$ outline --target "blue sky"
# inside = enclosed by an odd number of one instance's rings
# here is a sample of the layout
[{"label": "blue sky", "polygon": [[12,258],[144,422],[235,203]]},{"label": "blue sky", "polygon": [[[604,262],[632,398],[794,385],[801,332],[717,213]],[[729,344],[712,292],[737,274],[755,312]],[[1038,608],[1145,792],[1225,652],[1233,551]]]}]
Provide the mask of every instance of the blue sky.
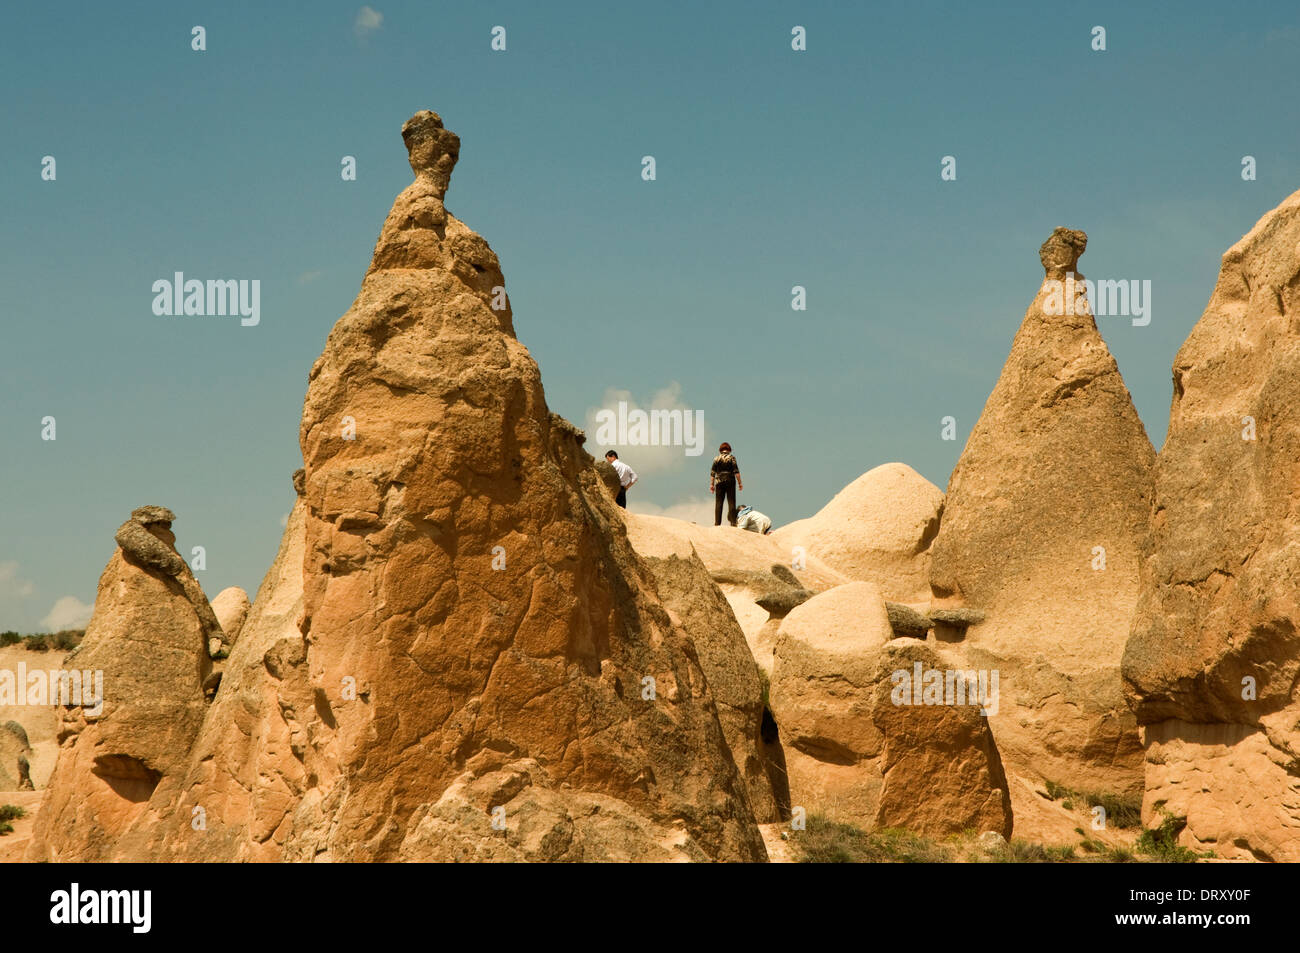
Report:
[{"label": "blue sky", "polygon": [[[300,459],[296,436],[308,371],[333,323],[351,305],[391,200],[411,179],[398,130],[416,109],[434,108],[463,141],[447,204],[500,254],[520,337],[540,364],[550,407],[580,424],[621,390],[644,407],[658,392],[704,414],[709,442],[734,444],[751,502],[779,523],[809,515],[852,479],[877,464],[901,459],[942,487],[983,405],[1041,277],[1036,248],[1057,224],[1087,231],[1084,275],[1152,281],[1152,323],[1098,319],[1154,443],[1164,441],[1173,356],[1210,296],[1222,252],[1300,184],[1299,8],[1293,3],[1006,3],[993,10],[963,3],[374,3],[359,28],[360,3],[307,3],[56,3],[11,6],[0,41],[5,136],[0,141],[0,396],[0,629],[34,630],[85,614],[119,525],[134,507],[153,502],[174,508],[180,551],[205,547],[204,589],[256,588],[275,553]],[[261,323],[153,315],[151,284],[174,273],[261,280]],[[623,449],[642,477],[633,501],[690,513],[706,492],[708,459]],[[942,156],[957,157],[957,180],[940,181]],[[340,179],[342,156],[357,157],[357,181]],[[807,288],[807,311],[790,310],[792,286]],[[807,28],[807,51],[791,51],[792,26]],[[957,418],[958,440],[940,440],[943,416]],[[493,26],[506,27],[506,51],[489,49]],[[1106,27],[1107,51],[1091,50],[1093,26]],[[641,180],[643,155],[656,157],[656,181]],[[192,26],[206,28],[206,51],[191,50]],[[1244,155],[1256,157],[1257,180],[1241,180]],[[56,417],[57,440],[41,440],[43,417]],[[43,156],[55,156],[57,179],[41,180]]]}]

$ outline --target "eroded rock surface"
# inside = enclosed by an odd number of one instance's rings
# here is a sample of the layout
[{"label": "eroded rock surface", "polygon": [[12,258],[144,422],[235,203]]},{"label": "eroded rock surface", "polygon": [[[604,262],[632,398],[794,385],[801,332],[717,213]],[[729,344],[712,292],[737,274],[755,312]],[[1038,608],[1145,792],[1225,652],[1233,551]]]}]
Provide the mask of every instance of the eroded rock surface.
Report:
[{"label": "eroded rock surface", "polygon": [[1296,580],[1300,578],[1300,400],[1300,195],[1298,191],[1260,220],[1251,231],[1225,253],[1213,297],[1173,362],[1174,390],[1169,431],[1155,470],[1154,551],[1143,567],[1142,593],[1122,667],[1127,691],[1146,738],[1146,821],[1159,821],[1157,806],[1188,819],[1183,841],[1226,857],[1300,861],[1300,638]]}]

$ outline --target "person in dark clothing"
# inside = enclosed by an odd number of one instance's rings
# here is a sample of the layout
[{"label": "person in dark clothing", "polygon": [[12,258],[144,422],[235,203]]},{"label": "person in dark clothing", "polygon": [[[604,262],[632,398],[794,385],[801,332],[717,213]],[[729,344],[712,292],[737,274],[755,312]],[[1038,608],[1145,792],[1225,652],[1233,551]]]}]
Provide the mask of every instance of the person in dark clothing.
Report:
[{"label": "person in dark clothing", "polygon": [[719,454],[713,461],[710,477],[710,492],[715,495],[715,526],[720,526],[724,499],[728,502],[728,521],[731,526],[736,526],[738,512],[736,502],[737,491],[743,491],[743,484],[736,459],[732,454],[730,444],[724,441],[719,448]]}]

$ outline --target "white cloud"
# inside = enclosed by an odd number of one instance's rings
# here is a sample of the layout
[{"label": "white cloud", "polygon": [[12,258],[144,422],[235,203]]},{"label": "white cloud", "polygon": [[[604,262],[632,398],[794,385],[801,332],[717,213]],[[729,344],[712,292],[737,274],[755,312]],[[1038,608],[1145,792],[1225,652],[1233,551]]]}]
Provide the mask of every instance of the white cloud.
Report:
[{"label": "white cloud", "polygon": [[323,275],[323,272],[318,270],[303,272],[297,279],[299,285],[305,285],[313,282]]},{"label": "white cloud", "polygon": [[19,565],[16,561],[11,560],[0,562],[0,597],[17,597],[22,598],[32,595],[35,590],[34,585],[29,581],[20,578],[18,574]]},{"label": "white cloud", "polygon": [[363,37],[373,32],[381,27],[383,22],[383,14],[366,5],[358,11],[354,25],[354,32],[359,37]]},{"label": "white cloud", "polygon": [[[673,518],[702,525],[713,525],[714,502],[711,497],[699,496],[684,499],[664,507],[648,502],[629,499],[628,508],[632,513]],[[635,488],[629,495],[635,494]]]},{"label": "white cloud", "polygon": [[49,631],[55,632],[67,629],[76,629],[85,627],[89,621],[94,607],[83,602],[74,596],[63,596],[56,601],[50,611],[41,621],[41,625]]},{"label": "white cloud", "polygon": [[[682,400],[680,383],[673,381],[657,391],[648,401],[637,401],[630,391],[611,387],[605,390],[600,407],[589,407],[585,416],[588,450],[599,459],[611,447],[640,477],[652,473],[678,470],[688,463],[700,464],[705,472],[711,459],[704,454],[707,444],[702,412],[690,407]],[[619,434],[619,420],[634,424],[630,418],[634,411],[643,413],[657,411],[680,412],[680,424],[665,426],[661,419],[657,433],[653,426],[647,427],[648,440],[639,439],[631,426],[627,426],[625,434]],[[627,442],[620,442],[620,436],[624,436]]]}]

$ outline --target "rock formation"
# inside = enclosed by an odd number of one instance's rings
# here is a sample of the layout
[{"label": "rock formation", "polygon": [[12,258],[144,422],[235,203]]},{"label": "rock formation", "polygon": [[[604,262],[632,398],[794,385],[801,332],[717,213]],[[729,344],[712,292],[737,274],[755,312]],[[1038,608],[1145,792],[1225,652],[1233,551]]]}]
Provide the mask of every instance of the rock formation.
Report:
[{"label": "rock formation", "polygon": [[[1138,594],[1138,566],[1148,547],[1154,453],[1115,362],[1097,330],[1075,267],[1087,241],[1083,233],[1058,227],[1039,250],[1046,278],[1023,320],[1001,374],[951,476],[938,536],[931,547],[932,617],[939,637],[967,668],[1000,670],[1003,702],[990,724],[1007,767],[1083,790],[1132,794],[1141,786],[1141,752],[1134,719],[1124,703],[1118,668]],[[976,610],[976,614],[947,614],[956,609]],[[1080,282],[1077,300],[1068,281]]]},{"label": "rock formation", "polygon": [[[307,787],[308,775],[303,763],[315,715],[316,697],[308,677],[305,642],[297,625],[303,609],[303,568],[305,556],[305,509],[300,499],[292,509],[277,555],[262,582],[222,673],[221,683],[183,769],[162,780],[147,808],[119,840],[118,855],[124,859],[274,861],[282,859],[293,824],[293,816]],[[194,828],[200,814],[201,829]]]},{"label": "rock formation", "polygon": [[181,770],[207,710],[203,688],[211,669],[207,642],[221,633],[212,610],[184,560],[176,553],[171,525],[174,515],[163,507],[138,508],[116,534],[118,546],[100,579],[93,615],[74,659],[79,672],[103,672],[102,712],[92,715],[93,703],[60,707],[59,754],[29,848],[29,858],[54,860],[106,860],[114,858],[117,842],[143,810],[161,780]]},{"label": "rock formation", "polygon": [[787,524],[770,535],[786,549],[798,547],[851,579],[871,582],[880,587],[887,599],[901,602],[926,601],[929,597],[929,548],[939,529],[945,494],[905,464],[889,463],[871,469],[844,488],[813,517]]},{"label": "rock formation", "polygon": [[781,623],[771,684],[771,701],[788,769],[790,804],[811,813],[822,812],[868,827],[902,827],[935,837],[971,829],[1011,835],[1012,815],[1008,786],[987,720],[973,700],[960,699],[930,698],[894,697],[896,671],[912,677],[914,665],[946,673],[956,667],[949,658],[915,638],[896,638],[878,587],[861,581],[833,588],[796,607]]},{"label": "rock formation", "polygon": [[885,740],[873,717],[879,652],[893,636],[879,588],[870,583],[860,582],[835,587],[794,608],[778,625],[769,699],[785,755],[792,806],[802,806],[811,814],[814,808],[870,825],[874,822],[881,782],[879,759]]},{"label": "rock formation", "polygon": [[[116,856],[134,859],[449,860],[471,855],[545,859],[616,858],[637,837],[654,837],[664,856],[758,861],[766,857],[745,780],[734,761],[694,644],[657,597],[654,576],[630,546],[604,472],[582,448],[583,434],[547,409],[537,365],[517,339],[496,254],[442,204],[460,143],[433,112],[412,116],[402,129],[415,179],[395,200],[356,301],[333,329],[311,372],[299,436],[305,467],[293,480],[300,496],[276,561],[233,648],[203,730],[188,717],[175,719],[175,737],[128,752],[152,770],[150,791],[135,788],[128,833],[117,841]],[[47,828],[86,826],[63,806],[85,796],[88,751],[77,744],[41,812]],[[132,606],[105,605],[95,619],[126,620]],[[87,856],[71,844],[46,841],[49,856]]]},{"label": "rock formation", "polygon": [[32,754],[32,748],[26,732],[18,722],[11,720],[0,724],[0,791],[33,790],[30,772],[30,758]]},{"label": "rock formation", "polygon": [[938,704],[927,703],[924,686],[910,686],[914,696],[908,704],[895,704],[900,686],[894,672],[913,676],[919,664],[922,673],[942,672],[946,692],[949,672],[966,680],[966,673],[955,673],[952,660],[919,640],[900,637],[882,649],[877,668],[872,716],[884,739],[880,763],[882,779],[876,816],[876,825],[942,836],[972,831],[998,833],[1009,839],[1013,826],[1010,788],[986,716],[972,699],[980,689],[978,672],[965,684],[966,702],[945,698]]},{"label": "rock formation", "polygon": [[250,605],[247,595],[241,587],[228,587],[220,592],[211,602],[212,609],[225,636],[227,644],[232,646],[236,642],[248,615]]},{"label": "rock formation", "polygon": [[[701,852],[717,859],[759,859],[764,850],[693,647],[653,595],[653,584],[621,530],[619,515],[572,426],[548,413],[536,363],[517,340],[497,258],[485,241],[444,210],[443,200],[460,141],[427,110],[402,127],[415,180],[393,204],[356,303],[335,326],[310,376],[301,429],[306,517],[303,629],[317,713],[305,764],[314,776],[297,813],[287,857],[377,860],[398,855],[415,809],[439,796],[468,769],[498,768],[521,759],[534,760],[554,784],[620,799],[656,823],[678,818]],[[642,697],[646,677],[657,685],[653,698]],[[356,420],[355,440],[346,433],[344,417]],[[486,813],[477,831],[491,835]]]},{"label": "rock formation", "polygon": [[761,670],[770,675],[772,650],[779,621],[794,606],[815,592],[848,582],[848,578],[813,555],[796,552],[768,535],[731,531],[731,527],[704,527],[669,518],[628,513],[625,518],[629,540],[640,555],[650,557],[699,557],[728,601]]},{"label": "rock formation", "polygon": [[1300,426],[1294,411],[1300,404],[1300,195],[1297,191],[1261,220],[1225,254],[1212,298],[1175,359],[1170,427],[1155,472],[1154,549],[1142,573],[1142,593],[1123,663],[1124,679],[1147,745],[1144,821],[1156,823],[1162,810],[1188,819],[1183,842],[1227,858],[1300,861],[1300,633],[1300,609],[1294,581],[1300,577]]},{"label": "rock formation", "polygon": [[688,559],[671,556],[661,559],[650,557],[645,560],[654,576],[658,597],[690,636],[719,712],[719,719],[734,760],[746,783],[752,812],[759,823],[779,821],[778,796],[773,793],[773,773],[780,788],[785,780],[768,762],[763,737],[765,702],[760,670],[727,601],[712,580],[703,563],[695,555]]}]

